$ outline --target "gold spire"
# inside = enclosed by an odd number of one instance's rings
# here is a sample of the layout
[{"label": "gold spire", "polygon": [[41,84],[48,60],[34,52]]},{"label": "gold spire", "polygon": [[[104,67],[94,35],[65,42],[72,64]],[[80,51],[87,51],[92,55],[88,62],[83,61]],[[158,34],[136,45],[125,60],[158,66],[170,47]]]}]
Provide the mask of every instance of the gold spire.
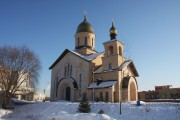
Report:
[{"label": "gold spire", "polygon": [[114,19],[112,19],[112,26],[109,31],[110,32],[110,36],[111,40],[114,39],[116,39],[117,34],[117,30],[114,26]]}]

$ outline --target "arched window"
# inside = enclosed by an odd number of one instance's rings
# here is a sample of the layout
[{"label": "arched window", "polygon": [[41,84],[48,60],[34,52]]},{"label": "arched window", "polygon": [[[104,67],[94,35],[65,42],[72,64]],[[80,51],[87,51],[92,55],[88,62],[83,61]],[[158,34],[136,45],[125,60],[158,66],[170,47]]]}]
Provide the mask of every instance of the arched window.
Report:
[{"label": "arched window", "polygon": [[70,77],[72,77],[72,64],[70,67]]},{"label": "arched window", "polygon": [[87,46],[87,37],[85,37],[85,46]]},{"label": "arched window", "polygon": [[109,63],[109,70],[112,70],[112,65],[113,64]]},{"label": "arched window", "polygon": [[109,46],[108,49],[108,55],[110,55],[114,54],[113,51],[113,46]]},{"label": "arched window", "polygon": [[80,44],[80,38],[78,38],[78,47]]},{"label": "arched window", "polygon": [[68,62],[68,67],[67,74],[68,78],[70,75],[70,64]]},{"label": "arched window", "polygon": [[65,78],[67,75],[67,66],[65,66],[64,73]]},{"label": "arched window", "polygon": [[93,37],[92,39],[92,48],[94,44],[93,41]]},{"label": "arched window", "polygon": [[123,56],[122,55],[122,50],[120,46],[119,47],[119,55]]}]

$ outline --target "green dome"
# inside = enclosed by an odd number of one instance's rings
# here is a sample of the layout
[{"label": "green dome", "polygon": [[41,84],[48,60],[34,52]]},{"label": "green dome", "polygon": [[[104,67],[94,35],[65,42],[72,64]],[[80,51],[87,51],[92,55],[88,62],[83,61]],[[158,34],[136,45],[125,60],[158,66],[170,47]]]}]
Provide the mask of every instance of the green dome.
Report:
[{"label": "green dome", "polygon": [[89,32],[94,34],[94,32],[93,28],[90,23],[87,22],[85,18],[84,21],[81,23],[79,25],[77,29],[76,33],[85,32]]}]

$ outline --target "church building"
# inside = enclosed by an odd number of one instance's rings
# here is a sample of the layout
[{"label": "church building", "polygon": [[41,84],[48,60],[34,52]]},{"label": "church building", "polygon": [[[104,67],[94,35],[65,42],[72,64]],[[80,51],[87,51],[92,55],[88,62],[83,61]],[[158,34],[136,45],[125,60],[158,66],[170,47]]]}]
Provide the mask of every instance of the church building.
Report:
[{"label": "church building", "polygon": [[95,49],[95,34],[92,26],[87,20],[85,15],[83,22],[78,25],[75,35],[75,49],[73,50],[65,49],[64,51],[57,59],[49,68],[51,71],[51,91],[50,96],[52,100],[56,99],[61,100],[76,101],[81,99],[83,93],[87,93],[88,100],[91,101],[95,100],[96,101],[114,102],[125,101],[134,101],[138,99],[138,90],[137,92],[138,87],[136,79],[139,75],[132,60],[127,60],[123,55],[123,50],[124,44],[116,39],[117,31],[112,21],[112,26],[109,31],[110,37],[109,41],[104,41],[103,46],[104,44],[104,52],[97,52]]}]

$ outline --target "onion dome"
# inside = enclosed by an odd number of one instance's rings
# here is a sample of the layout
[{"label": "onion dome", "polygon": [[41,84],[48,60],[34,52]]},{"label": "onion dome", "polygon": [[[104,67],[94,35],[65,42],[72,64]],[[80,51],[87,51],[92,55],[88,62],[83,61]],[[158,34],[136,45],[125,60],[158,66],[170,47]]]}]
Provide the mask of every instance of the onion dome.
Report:
[{"label": "onion dome", "polygon": [[114,26],[114,22],[112,22],[112,26],[109,31],[110,33],[111,40],[114,39],[116,39],[117,34],[117,30]]},{"label": "onion dome", "polygon": [[84,17],[84,21],[81,23],[79,25],[76,31],[76,33],[85,32],[89,32],[94,34],[94,30],[90,23],[87,22],[86,17],[85,15]]}]

